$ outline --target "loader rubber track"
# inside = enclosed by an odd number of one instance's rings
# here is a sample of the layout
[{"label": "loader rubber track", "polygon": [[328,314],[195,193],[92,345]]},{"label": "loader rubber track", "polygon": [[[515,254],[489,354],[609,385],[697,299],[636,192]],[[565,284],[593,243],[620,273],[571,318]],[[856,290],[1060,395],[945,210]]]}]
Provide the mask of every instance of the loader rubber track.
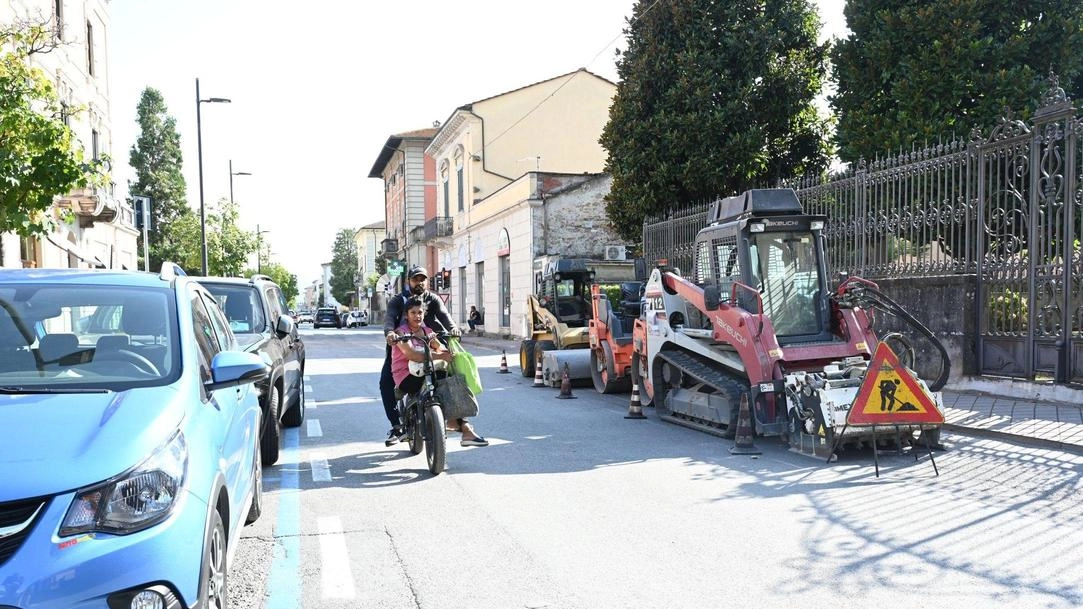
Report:
[{"label": "loader rubber track", "polygon": [[749,392],[749,386],[746,380],[718,369],[718,364],[700,356],[682,351],[664,351],[656,356],[679,370],[695,383],[684,381],[684,385],[703,383],[727,398],[734,407],[730,422],[726,423],[696,417],[683,412],[670,411],[664,407],[659,411],[660,416],[665,420],[723,437],[733,439],[735,432],[736,406],[739,402],[741,394]]}]

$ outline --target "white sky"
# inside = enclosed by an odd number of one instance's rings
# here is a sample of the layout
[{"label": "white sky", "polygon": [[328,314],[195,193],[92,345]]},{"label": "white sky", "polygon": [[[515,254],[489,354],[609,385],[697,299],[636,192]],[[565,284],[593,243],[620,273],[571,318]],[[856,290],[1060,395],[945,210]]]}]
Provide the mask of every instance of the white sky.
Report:
[{"label": "white sky", "polygon": [[[331,261],[334,235],[343,228],[358,228],[384,219],[382,181],[366,177],[388,136],[443,121],[459,106],[584,67],[615,82],[614,48],[624,48],[621,32],[636,0],[461,0],[455,3],[432,0],[314,0],[306,3],[277,0],[112,0],[109,49],[114,175],[121,196],[133,175],[126,161],[137,134],[136,105],[145,86],[160,89],[180,131],[190,206],[199,210],[195,80],[199,77],[201,98],[228,97],[233,103],[201,105],[205,203],[229,197],[230,159],[235,171],[253,174],[233,177],[234,200],[240,205],[242,228],[264,230],[274,259],[298,276],[301,289],[319,276],[321,263]],[[842,0],[816,0],[828,35],[843,32]]]}]

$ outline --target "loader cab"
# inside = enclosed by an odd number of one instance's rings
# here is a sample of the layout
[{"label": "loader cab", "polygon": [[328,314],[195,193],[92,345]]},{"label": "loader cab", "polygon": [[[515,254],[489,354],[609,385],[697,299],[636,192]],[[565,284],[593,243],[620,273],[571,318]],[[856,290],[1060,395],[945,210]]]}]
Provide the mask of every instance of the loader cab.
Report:
[{"label": "loader cab", "polygon": [[791,189],[750,190],[739,196],[716,201],[709,211],[712,222],[697,235],[693,280],[701,286],[718,285],[722,303],[742,308],[752,313],[762,313],[771,320],[780,345],[832,340],[829,294],[827,287],[824,252],[821,233],[825,217],[804,215],[795,193]]},{"label": "loader cab", "polygon": [[572,259],[560,259],[549,262],[542,271],[535,276],[535,291],[540,305],[548,310],[559,322],[571,327],[587,327],[591,316],[591,297],[590,288],[595,276],[594,271],[588,268],[584,260]]}]

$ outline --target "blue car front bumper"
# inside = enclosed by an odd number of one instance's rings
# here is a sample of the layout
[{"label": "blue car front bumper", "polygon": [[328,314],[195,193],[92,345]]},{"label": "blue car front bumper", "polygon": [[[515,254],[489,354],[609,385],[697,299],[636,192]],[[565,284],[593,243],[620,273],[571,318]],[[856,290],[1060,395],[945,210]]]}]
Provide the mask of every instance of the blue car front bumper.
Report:
[{"label": "blue car front bumper", "polygon": [[102,533],[61,537],[56,534],[74,496],[71,492],[51,499],[20,547],[0,568],[0,605],[26,609],[104,609],[111,595],[155,584],[164,585],[178,594],[184,607],[191,607],[198,597],[200,574],[208,511],[206,503],[186,490],[177,496],[177,503],[167,519],[147,529],[124,536]]}]

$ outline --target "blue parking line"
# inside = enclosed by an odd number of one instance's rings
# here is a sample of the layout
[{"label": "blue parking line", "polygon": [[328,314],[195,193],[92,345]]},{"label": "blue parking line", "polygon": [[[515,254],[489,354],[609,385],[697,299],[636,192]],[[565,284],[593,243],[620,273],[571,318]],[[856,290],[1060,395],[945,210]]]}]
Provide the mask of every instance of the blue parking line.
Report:
[{"label": "blue parking line", "polygon": [[300,506],[299,477],[299,428],[284,429],[284,449],[279,465],[281,473],[280,497],[275,534],[274,556],[269,578],[266,609],[297,609],[300,605]]}]

